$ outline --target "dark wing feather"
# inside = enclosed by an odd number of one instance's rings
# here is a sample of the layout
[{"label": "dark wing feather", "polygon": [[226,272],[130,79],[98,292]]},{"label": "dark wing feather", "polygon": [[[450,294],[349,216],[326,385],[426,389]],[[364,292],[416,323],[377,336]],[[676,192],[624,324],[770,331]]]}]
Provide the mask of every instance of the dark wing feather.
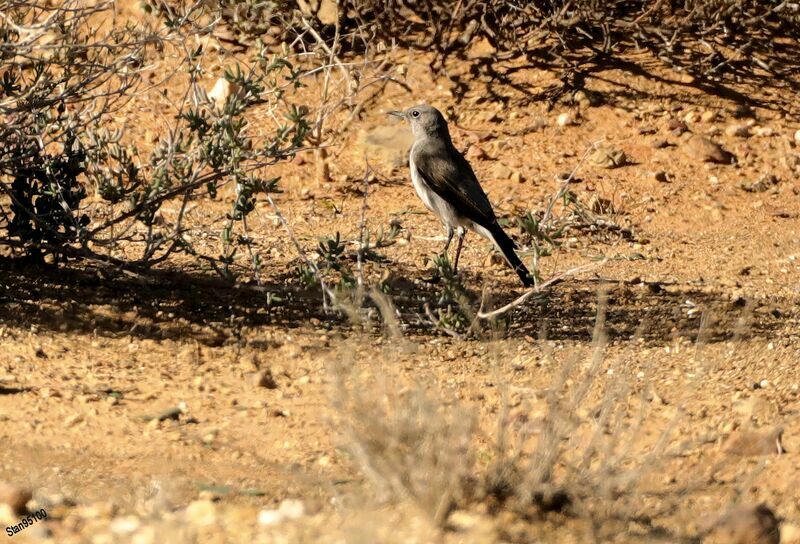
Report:
[{"label": "dark wing feather", "polygon": [[[439,196],[454,206],[458,212],[475,223],[488,228],[496,222],[495,214],[487,197],[480,185],[471,167],[464,157],[452,146],[443,146],[435,148],[429,144],[425,146],[415,146],[414,152],[414,163],[419,173],[430,188]],[[441,157],[448,157],[452,160],[445,160]]]}]

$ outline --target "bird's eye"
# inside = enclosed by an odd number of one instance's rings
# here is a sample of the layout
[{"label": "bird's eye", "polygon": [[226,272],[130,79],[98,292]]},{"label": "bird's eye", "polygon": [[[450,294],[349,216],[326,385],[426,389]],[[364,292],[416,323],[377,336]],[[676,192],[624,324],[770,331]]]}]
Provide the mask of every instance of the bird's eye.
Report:
[{"label": "bird's eye", "polygon": [[411,113],[412,117],[417,118],[415,117],[419,117],[420,113],[418,110],[413,110]]}]

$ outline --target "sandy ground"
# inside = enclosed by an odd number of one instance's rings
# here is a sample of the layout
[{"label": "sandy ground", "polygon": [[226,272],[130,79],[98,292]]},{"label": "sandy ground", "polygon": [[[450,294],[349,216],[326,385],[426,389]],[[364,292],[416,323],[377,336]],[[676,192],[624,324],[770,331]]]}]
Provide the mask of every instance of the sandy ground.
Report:
[{"label": "sandy ground", "polygon": [[[274,167],[284,190],[275,200],[307,252],[323,237],[358,238],[365,159],[361,132],[392,125],[384,112],[422,102],[458,112],[453,138],[461,150],[473,146],[471,162],[501,216],[542,208],[593,141],[625,154],[626,164],[610,169],[590,158],[581,165],[573,190],[582,203],[608,202],[601,215],[627,231],[576,232],[541,263],[543,279],[602,256],[611,259],[604,267],[565,282],[515,309],[496,327],[484,323],[474,335],[454,338],[430,325],[423,304],[438,297],[431,259],[444,242],[442,229],[413,195],[407,170],[372,156],[366,219],[371,230],[401,224],[401,241],[380,251],[386,261],[366,263],[367,281],[381,283],[400,314],[396,332],[382,327],[376,313],[361,324],[323,311],[320,290],[304,285],[297,276],[298,255],[263,199],[248,225],[264,261],[262,288],[233,287],[179,258],[154,275],[119,274],[91,265],[62,268],[24,266],[3,258],[0,321],[0,480],[33,490],[32,508],[45,508],[48,518],[8,540],[70,542],[529,542],[690,542],[735,503],[766,503],[782,521],[783,542],[798,542],[800,515],[797,468],[800,430],[798,292],[800,285],[800,161],[798,109],[783,89],[731,87],[725,98],[705,92],[679,76],[651,66],[641,75],[613,68],[589,75],[586,86],[601,100],[595,105],[557,105],[551,112],[537,96],[555,77],[535,68],[516,67],[504,84],[478,63],[477,76],[453,67],[449,79],[432,75],[423,54],[401,57],[415,96],[393,85],[348,129],[330,159],[334,182],[316,184],[312,157]],[[434,528],[425,500],[382,493],[352,450],[357,428],[383,420],[386,441],[415,393],[425,393],[437,407],[419,416],[431,425],[444,416],[450,429],[474,419],[472,476],[479,479],[497,459],[498,428],[525,429],[532,437],[509,451],[529,451],[556,412],[574,421],[553,477],[578,503],[562,512],[526,515],[478,496],[463,498],[444,532]],[[489,245],[472,234],[462,256],[462,282],[474,302],[487,287],[495,307],[522,293],[513,274],[491,260]],[[156,130],[168,105],[143,98],[124,112],[131,137],[147,149],[145,132]],[[675,121],[684,120],[690,133],[706,135],[737,157],[733,166],[705,163]],[[189,218],[214,246],[210,222],[228,210],[222,198],[194,202]],[[783,429],[782,455],[769,445],[761,455],[728,440],[750,430],[768,436],[777,426]],[[435,473],[451,470],[444,459],[428,467],[419,450],[420,460],[402,469],[436,486]],[[606,345],[592,337],[599,308],[605,319]],[[740,119],[735,97],[748,96],[753,114]],[[352,408],[362,396],[375,400],[373,414]],[[576,467],[591,444],[601,452],[579,471]],[[0,510],[0,527],[18,523],[19,514]],[[285,521],[267,524],[268,512],[281,506]],[[454,78],[467,85],[463,101],[454,99]],[[586,396],[573,405],[567,402],[586,383]],[[777,179],[752,189],[751,185],[769,175]],[[557,410],[548,402],[552,394],[561,395]],[[615,497],[610,480],[627,490]],[[562,113],[575,121],[560,127]]]}]

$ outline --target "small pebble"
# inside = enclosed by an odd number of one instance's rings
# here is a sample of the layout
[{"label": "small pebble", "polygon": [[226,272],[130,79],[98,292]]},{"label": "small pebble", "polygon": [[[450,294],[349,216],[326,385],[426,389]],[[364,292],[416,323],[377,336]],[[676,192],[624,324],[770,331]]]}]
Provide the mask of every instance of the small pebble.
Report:
[{"label": "small pebble", "polygon": [[512,171],[509,167],[502,163],[497,163],[492,170],[492,174],[494,178],[499,179],[503,179],[503,180],[511,178]]},{"label": "small pebble", "polygon": [[224,78],[219,78],[215,83],[214,87],[207,93],[209,100],[213,102],[220,110],[223,109],[228,99],[232,95],[236,95],[239,99],[243,98],[244,93],[238,84],[231,82]]},{"label": "small pebble", "polygon": [[483,160],[487,158],[486,152],[480,146],[476,145],[471,145],[468,149],[465,157],[469,160]]},{"label": "small pebble", "polygon": [[571,112],[566,112],[559,114],[556,120],[556,124],[561,127],[563,127],[577,124],[575,115]]},{"label": "small pebble", "polygon": [[734,158],[732,154],[725,150],[718,144],[701,135],[693,134],[681,146],[683,153],[689,157],[702,162],[708,162],[720,164],[731,164]]},{"label": "small pebble", "polygon": [[185,511],[187,519],[199,526],[207,526],[216,523],[217,516],[215,503],[207,500],[198,500],[192,502],[187,506]]},{"label": "small pebble", "polygon": [[253,376],[253,382],[256,387],[262,387],[268,389],[277,389],[278,385],[270,369],[263,369],[256,372]]},{"label": "small pebble", "polygon": [[725,134],[728,136],[733,137],[747,138],[751,135],[750,126],[743,124],[729,125],[725,130]]},{"label": "small pebble", "polygon": [[717,117],[717,116],[716,112],[709,110],[705,110],[701,115],[700,120],[705,123],[709,123],[715,121]]},{"label": "small pebble", "polygon": [[652,174],[653,179],[658,182],[664,183],[668,183],[670,180],[666,172],[664,171],[657,171]]},{"label": "small pebble", "polygon": [[15,513],[21,513],[25,511],[26,504],[32,497],[32,493],[30,489],[4,482],[0,482],[0,504],[7,504]]}]

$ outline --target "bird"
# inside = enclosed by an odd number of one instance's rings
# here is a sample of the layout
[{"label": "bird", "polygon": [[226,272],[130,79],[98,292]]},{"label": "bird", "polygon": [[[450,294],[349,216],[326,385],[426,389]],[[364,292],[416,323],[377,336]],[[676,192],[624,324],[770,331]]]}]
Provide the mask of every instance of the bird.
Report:
[{"label": "bird", "polygon": [[455,232],[459,232],[453,271],[457,272],[458,262],[464,239],[468,229],[473,231],[490,241],[502,254],[509,265],[517,274],[525,287],[530,287],[533,283],[530,273],[516,253],[516,245],[499,224],[490,202],[469,163],[453,144],[445,118],[439,110],[427,104],[421,104],[402,111],[387,112],[393,116],[403,119],[410,124],[413,135],[413,142],[409,154],[409,165],[412,184],[418,196],[429,210],[441,220],[447,231],[447,240],[443,253],[447,254]]}]

